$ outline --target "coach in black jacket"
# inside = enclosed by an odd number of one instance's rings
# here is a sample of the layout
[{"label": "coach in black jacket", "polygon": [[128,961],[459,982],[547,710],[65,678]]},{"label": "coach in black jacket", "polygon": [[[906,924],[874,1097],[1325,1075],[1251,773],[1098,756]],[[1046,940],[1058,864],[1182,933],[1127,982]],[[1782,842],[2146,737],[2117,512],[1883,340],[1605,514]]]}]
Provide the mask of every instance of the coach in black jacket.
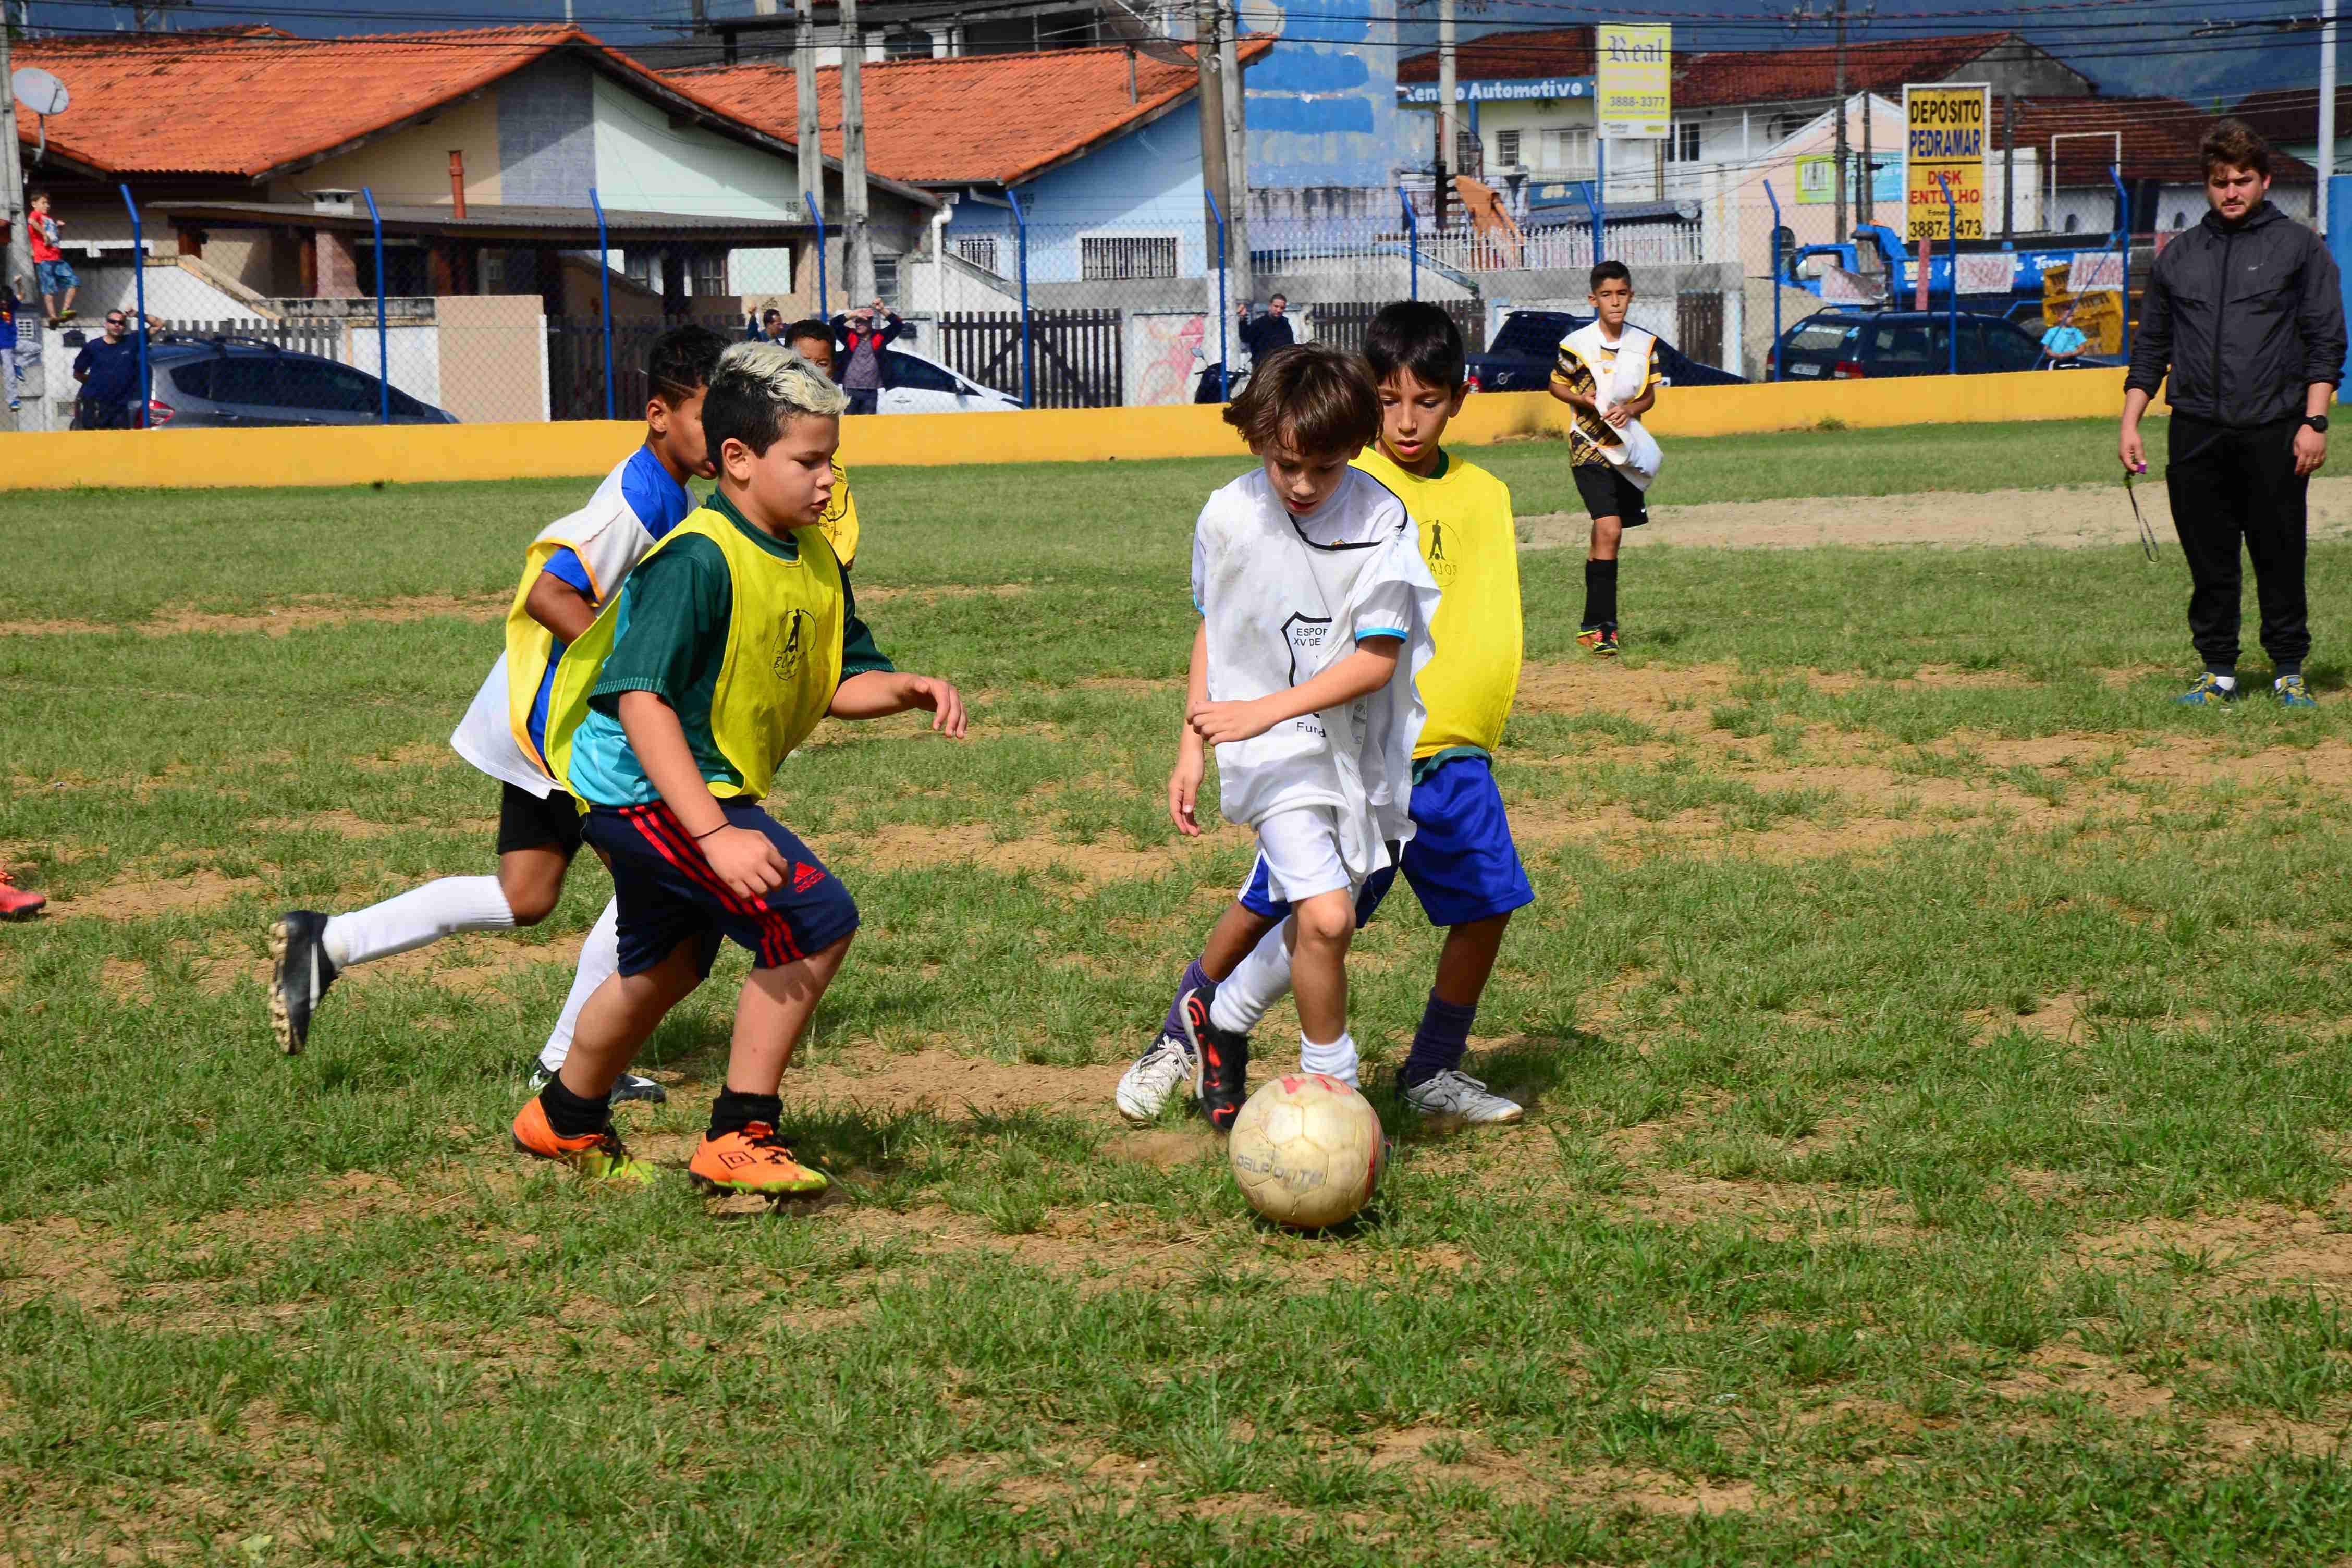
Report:
[{"label": "coach in black jacket", "polygon": [[2307,481],[2326,460],[2328,405],[2342,374],[2347,340],[2337,268],[2323,240],[2269,205],[2270,148],[2238,121],[2224,121],[2206,135],[2201,147],[2210,211],[2197,226],[2178,235],[2158,257],[2147,284],[2126,392],[2118,452],[2127,471],[2145,472],[2141,415],[2168,374],[2171,409],[2166,479],[2171,510],[2192,578],[2189,628],[2205,673],[2179,702],[2196,706],[2236,700],[2241,612],[2240,541],[2253,566],[2261,614],[2261,642],[2275,666],[2275,696],[2287,706],[2312,706],[2301,672],[2310,647],[2305,583]]}]

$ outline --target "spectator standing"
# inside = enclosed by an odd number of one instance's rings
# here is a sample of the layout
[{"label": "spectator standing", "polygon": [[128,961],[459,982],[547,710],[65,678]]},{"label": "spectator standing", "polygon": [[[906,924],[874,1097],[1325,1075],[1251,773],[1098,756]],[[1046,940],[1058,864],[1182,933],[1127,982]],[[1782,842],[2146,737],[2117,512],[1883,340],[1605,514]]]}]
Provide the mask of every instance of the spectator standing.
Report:
[{"label": "spectator standing", "polygon": [[783,330],[783,321],[780,309],[770,307],[760,314],[748,314],[744,334],[745,341],[777,342],[784,341],[778,334]]},{"label": "spectator standing", "polygon": [[2263,647],[2274,664],[2274,696],[2284,707],[2313,707],[2302,673],[2310,646],[2305,582],[2307,479],[2326,459],[2327,409],[2346,361],[2347,330],[2336,267],[2322,240],[2269,204],[2270,147],[2256,132],[2233,119],[2215,125],[2200,144],[2210,212],[2159,252],[2150,275],[2126,383],[2118,450],[2126,472],[2146,471],[2140,418],[2161,384],[2169,386],[2167,493],[2192,581],[2189,628],[2204,667],[2198,684],[2176,701],[2193,707],[2238,700],[2242,542],[2255,574]]},{"label": "spectator standing", "polygon": [[834,317],[832,323],[842,354],[839,383],[850,397],[847,412],[852,415],[877,413],[878,393],[886,384],[883,350],[904,331],[902,320],[877,298],[867,307]]},{"label": "spectator standing", "polygon": [[[46,192],[34,195],[26,226],[29,250],[35,264],[37,288],[42,295],[48,322],[52,327],[77,318],[73,304],[79,284],[78,275],[65,259],[61,251],[59,221],[50,214],[50,198]],[[58,301],[62,293],[62,308]]]},{"label": "spectator standing", "polygon": [[0,388],[5,388],[8,410],[17,412],[21,405],[19,389],[22,377],[16,353],[18,341],[16,317],[20,303],[12,283],[0,280]]},{"label": "spectator standing", "polygon": [[104,318],[104,337],[86,342],[73,363],[73,374],[80,386],[72,427],[78,429],[117,429],[132,427],[132,404],[139,399],[140,343],[128,334],[125,313],[116,310]]},{"label": "spectator standing", "polygon": [[2087,335],[2074,324],[2077,307],[2070,303],[2063,308],[2057,322],[2045,332],[2041,341],[2042,353],[2051,368],[2078,358],[2087,346]]},{"label": "spectator standing", "polygon": [[1253,366],[1260,363],[1268,356],[1283,348],[1292,346],[1296,341],[1292,326],[1286,318],[1286,297],[1278,293],[1272,296],[1265,312],[1252,320],[1246,302],[1240,310],[1241,321],[1239,334],[1242,345],[1249,353]]}]

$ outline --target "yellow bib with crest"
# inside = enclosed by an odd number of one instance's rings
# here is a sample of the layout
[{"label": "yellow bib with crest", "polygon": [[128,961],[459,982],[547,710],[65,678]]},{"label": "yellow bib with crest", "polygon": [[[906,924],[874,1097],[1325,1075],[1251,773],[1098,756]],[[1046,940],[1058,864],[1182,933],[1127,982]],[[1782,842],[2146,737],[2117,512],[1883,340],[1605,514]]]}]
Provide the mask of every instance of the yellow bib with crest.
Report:
[{"label": "yellow bib with crest", "polygon": [[[824,718],[841,679],[846,612],[842,569],[823,525],[792,530],[799,558],[787,561],[748,538],[730,519],[707,506],[692,514],[648,553],[647,560],[686,537],[702,537],[718,545],[728,565],[733,600],[725,650],[712,695],[709,731],[717,749],[740,779],[705,778],[714,795],[757,800],[766,794],[777,766]],[[548,758],[555,776],[569,784],[572,742],[615,641],[621,596],[617,595],[561,659],[550,703]]]}]

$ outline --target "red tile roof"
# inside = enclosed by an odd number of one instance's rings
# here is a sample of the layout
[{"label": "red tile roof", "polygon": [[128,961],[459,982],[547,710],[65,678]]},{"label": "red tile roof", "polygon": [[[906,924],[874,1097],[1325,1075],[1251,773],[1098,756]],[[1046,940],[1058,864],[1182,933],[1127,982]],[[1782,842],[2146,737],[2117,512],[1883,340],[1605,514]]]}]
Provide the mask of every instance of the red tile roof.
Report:
[{"label": "red tile roof", "polygon": [[[597,66],[648,92],[727,121],[726,114],[576,28],[553,25],[316,39],[298,38],[268,26],[20,41],[13,63],[49,69],[66,84],[72,106],[47,126],[50,153],[107,174],[205,174],[258,179],[425,114],[561,49],[583,52]],[[26,141],[36,136],[35,118],[19,106],[19,131]]]},{"label": "red tile roof", "polygon": [[[2318,134],[2317,113],[2319,99],[2315,85],[2254,92],[2241,100],[2231,112],[2273,142],[2316,142]],[[2336,114],[2339,134],[2352,131],[2352,88],[2339,88],[2336,94]]]},{"label": "red tile roof", "polygon": [[[2066,187],[2105,184],[2121,136],[2121,166],[2125,179],[2156,179],[2169,184],[2200,184],[2204,177],[2199,142],[2219,116],[2179,99],[2026,98],[2018,101],[2016,140],[2019,147],[2039,147],[2045,160],[2052,156],[2052,136],[2066,134],[2054,150],[2059,184]],[[2315,175],[2309,164],[2273,151],[2273,179],[2308,183]]]},{"label": "red tile roof", "polygon": [[[1010,184],[1030,177],[1118,133],[1149,122],[1189,98],[1198,80],[1194,67],[1160,62],[1117,47],[884,63],[861,68],[868,165],[896,179],[918,184]],[[670,79],[772,135],[797,143],[797,95],[793,69],[788,58],[668,73]],[[818,73],[820,140],[829,157],[840,153],[840,72],[829,68]],[[1250,38],[1240,47],[1244,65],[1263,57],[1272,41]]]},{"label": "red tile roof", "polygon": [[[1815,46],[1788,49],[1676,52],[1673,79],[1673,100],[1677,110],[1834,99],[1837,65],[1834,48]],[[1850,42],[1845,53],[1848,91],[1897,92],[1903,83],[1948,79],[1957,71],[1999,48],[2032,46],[2012,32]],[[1592,28],[1583,27],[1486,35],[1458,47],[1457,79],[1507,79],[1595,74]],[[1434,82],[1438,76],[1435,52],[1410,56],[1400,62],[1399,80],[1407,83]]]}]

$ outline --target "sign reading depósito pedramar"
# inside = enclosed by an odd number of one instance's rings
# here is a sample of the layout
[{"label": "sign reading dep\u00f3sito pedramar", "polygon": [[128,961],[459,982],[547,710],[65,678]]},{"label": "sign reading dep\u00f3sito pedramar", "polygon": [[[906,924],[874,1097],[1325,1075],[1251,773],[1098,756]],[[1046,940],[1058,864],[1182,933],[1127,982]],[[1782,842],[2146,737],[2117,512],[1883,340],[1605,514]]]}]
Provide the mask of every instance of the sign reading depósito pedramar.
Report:
[{"label": "sign reading dep\u00f3sito pedramar", "polygon": [[[1949,238],[1948,217],[1956,216],[1959,239],[1984,238],[1984,194],[1990,92],[1989,84],[1906,85],[1903,90],[1906,128],[1906,238],[1910,241]],[[1937,175],[1948,184],[1957,215],[1948,215],[1945,191]]]},{"label": "sign reading dep\u00f3sito pedramar", "polygon": [[1665,139],[1671,134],[1671,26],[1604,23],[1596,26],[1597,82],[1596,115],[1601,137],[1615,139]]}]

